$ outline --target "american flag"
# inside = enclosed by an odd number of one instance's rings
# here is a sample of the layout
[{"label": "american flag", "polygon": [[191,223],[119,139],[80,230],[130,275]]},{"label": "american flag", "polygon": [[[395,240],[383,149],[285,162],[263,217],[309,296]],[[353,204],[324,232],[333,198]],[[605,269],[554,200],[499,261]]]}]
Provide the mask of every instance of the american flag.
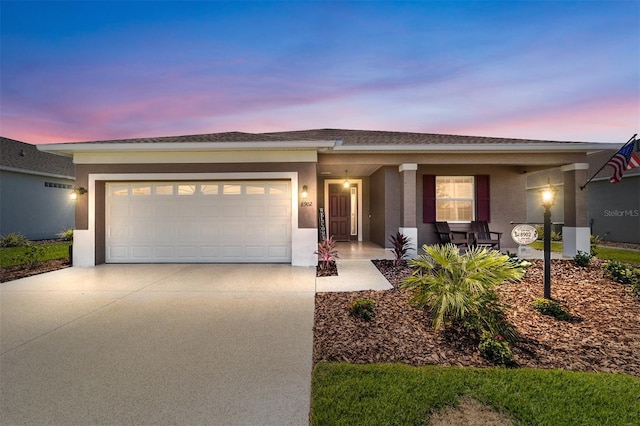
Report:
[{"label": "american flag", "polygon": [[607,165],[612,167],[614,169],[614,173],[609,180],[613,183],[619,183],[622,179],[623,174],[625,170],[640,166],[640,153],[636,152],[636,146],[639,141],[634,139],[619,150],[609,161]]}]

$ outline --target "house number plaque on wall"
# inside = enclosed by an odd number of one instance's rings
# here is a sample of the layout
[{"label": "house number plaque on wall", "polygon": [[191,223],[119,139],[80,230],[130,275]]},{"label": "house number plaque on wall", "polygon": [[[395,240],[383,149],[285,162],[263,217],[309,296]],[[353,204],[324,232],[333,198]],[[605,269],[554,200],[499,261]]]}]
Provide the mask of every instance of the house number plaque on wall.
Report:
[{"label": "house number plaque on wall", "polygon": [[511,232],[511,236],[514,241],[520,245],[528,245],[536,241],[538,237],[538,233],[537,229],[533,226],[525,224],[519,224],[514,227]]}]

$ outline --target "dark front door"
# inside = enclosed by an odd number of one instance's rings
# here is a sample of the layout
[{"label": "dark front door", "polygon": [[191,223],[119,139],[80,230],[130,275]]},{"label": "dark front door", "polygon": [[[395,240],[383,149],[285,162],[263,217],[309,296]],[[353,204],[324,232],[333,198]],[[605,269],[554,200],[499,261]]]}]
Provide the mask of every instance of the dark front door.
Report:
[{"label": "dark front door", "polygon": [[349,241],[350,237],[350,192],[348,188],[344,188],[342,184],[329,184],[329,235],[332,235],[336,241]]}]

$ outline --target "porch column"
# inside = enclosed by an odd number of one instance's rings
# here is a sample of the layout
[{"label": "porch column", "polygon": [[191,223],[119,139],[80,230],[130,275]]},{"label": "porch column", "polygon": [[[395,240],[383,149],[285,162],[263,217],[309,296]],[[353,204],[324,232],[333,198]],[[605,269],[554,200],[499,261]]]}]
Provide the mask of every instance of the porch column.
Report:
[{"label": "porch column", "polygon": [[416,209],[417,203],[416,196],[417,164],[407,163],[399,166],[399,170],[402,176],[401,207],[401,226],[398,231],[410,238],[411,247],[408,253],[410,259],[417,257],[418,237],[417,226]]},{"label": "porch column", "polygon": [[588,163],[575,163],[560,167],[563,173],[564,183],[564,223],[562,232],[563,248],[563,257],[574,257],[578,251],[590,253],[590,229],[588,225],[587,210],[588,212],[587,195],[587,190],[580,190],[580,186],[586,182],[586,176],[588,167]]}]

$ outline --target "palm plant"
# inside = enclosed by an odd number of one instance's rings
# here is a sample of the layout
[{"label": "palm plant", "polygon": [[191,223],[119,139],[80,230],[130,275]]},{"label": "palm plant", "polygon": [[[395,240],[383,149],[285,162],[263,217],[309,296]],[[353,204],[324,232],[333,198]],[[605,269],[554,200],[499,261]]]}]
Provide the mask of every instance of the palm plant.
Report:
[{"label": "palm plant", "polygon": [[433,315],[433,326],[437,331],[449,323],[458,323],[479,334],[484,331],[502,335],[509,341],[515,341],[518,336],[515,328],[508,323],[504,314],[505,306],[501,304],[494,290],[495,286],[506,281],[518,281],[524,274],[524,269],[506,255],[496,251],[477,247],[461,254],[456,246],[449,244],[433,246],[423,246],[426,255],[421,255],[409,263],[414,270],[413,274],[404,280],[402,287],[415,290],[411,301],[419,308],[428,307]]}]

